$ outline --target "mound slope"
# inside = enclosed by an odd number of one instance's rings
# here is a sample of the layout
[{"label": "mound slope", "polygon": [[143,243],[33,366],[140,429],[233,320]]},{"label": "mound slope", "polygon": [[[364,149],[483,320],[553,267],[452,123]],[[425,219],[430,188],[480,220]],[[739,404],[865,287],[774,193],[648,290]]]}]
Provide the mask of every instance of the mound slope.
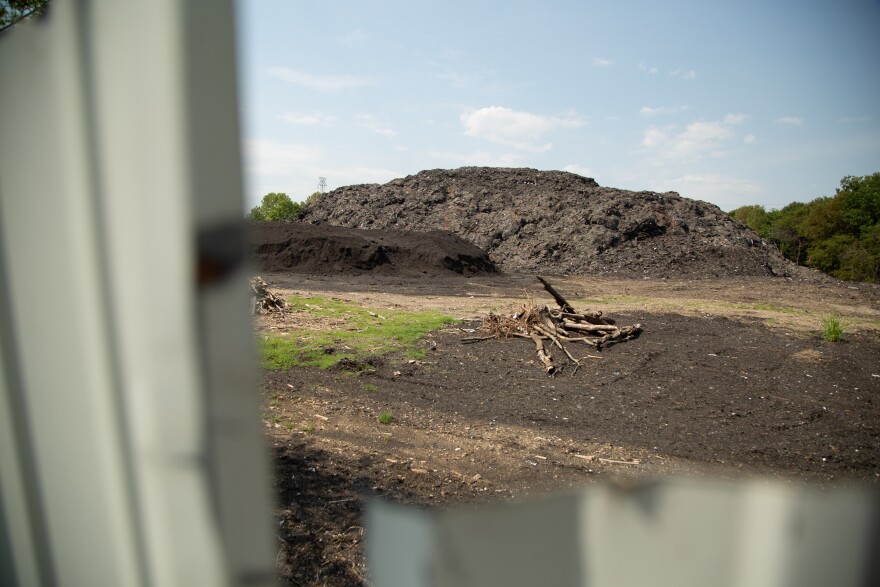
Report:
[{"label": "mound slope", "polygon": [[358,230],[326,225],[280,222],[253,222],[251,239],[256,262],[262,271],[291,271],[316,274],[369,271],[380,273],[417,273],[442,274],[450,271],[465,275],[490,272],[497,270],[484,251],[452,233],[439,231],[415,234],[398,230]]},{"label": "mound slope", "polygon": [[612,273],[658,277],[678,275],[689,276],[788,275],[799,271],[770,244],[712,204],[682,197],[676,193],[636,192],[600,186],[595,180],[566,172],[516,168],[465,167],[453,170],[428,170],[383,184],[363,184],[338,188],[306,207],[302,222],[365,229],[427,231],[440,229],[454,233],[483,249],[502,270],[559,274]]}]

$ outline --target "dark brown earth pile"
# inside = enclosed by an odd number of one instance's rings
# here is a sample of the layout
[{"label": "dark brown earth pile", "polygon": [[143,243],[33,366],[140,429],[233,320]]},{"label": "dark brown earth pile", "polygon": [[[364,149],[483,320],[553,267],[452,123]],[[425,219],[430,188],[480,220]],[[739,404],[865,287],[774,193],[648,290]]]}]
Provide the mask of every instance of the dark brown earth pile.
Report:
[{"label": "dark brown earth pile", "polygon": [[277,222],[257,222],[253,224],[251,239],[256,264],[263,271],[291,271],[320,274],[342,272],[372,271],[379,273],[446,273],[450,271],[465,275],[497,271],[485,252],[454,234],[442,231],[415,234],[397,230],[355,230],[326,225],[317,226],[299,223]]},{"label": "dark brown earth pile", "polygon": [[566,172],[519,169],[466,167],[454,170],[429,170],[384,184],[366,184],[343,187],[329,193],[307,207],[302,221],[312,224],[326,224],[363,229],[395,229],[413,231],[446,230],[456,234],[488,252],[491,259],[503,270],[560,274],[611,273],[657,277],[680,275],[694,276],[787,275],[800,271],[783,258],[775,247],[710,203],[680,197],[677,193],[635,192],[599,186],[593,179]]}]

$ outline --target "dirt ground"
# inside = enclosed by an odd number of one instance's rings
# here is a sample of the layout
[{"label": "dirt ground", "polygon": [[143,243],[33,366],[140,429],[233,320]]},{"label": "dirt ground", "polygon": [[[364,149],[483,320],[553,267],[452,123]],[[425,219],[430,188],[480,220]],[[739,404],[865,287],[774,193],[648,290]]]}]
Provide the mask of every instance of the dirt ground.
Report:
[{"label": "dirt ground", "polygon": [[[625,324],[641,323],[645,330],[638,339],[603,350],[600,359],[588,359],[576,373],[570,365],[552,379],[542,371],[528,340],[493,340],[467,345],[460,342],[488,311],[511,310],[527,298],[553,304],[532,275],[404,278],[367,275],[345,277],[263,274],[274,291],[283,294],[318,294],[375,308],[439,309],[465,321],[431,335],[423,342],[428,358],[416,362],[393,356],[370,359],[375,370],[355,376],[341,369],[296,368],[286,372],[265,371],[262,386],[266,432],[275,461],[280,546],[277,563],[285,585],[346,585],[366,583],[361,514],[366,500],[377,497],[428,507],[516,499],[596,482],[629,483],[648,476],[689,475],[735,478],[758,475],[811,484],[880,483],[880,288],[868,285],[767,278],[696,280],[549,278],[577,309],[599,310]],[[844,340],[830,344],[818,336],[822,316],[838,315],[846,326]],[[281,314],[259,317],[257,332],[290,328],[308,317]],[[384,411],[393,415],[391,424],[379,424],[377,416]]]}]

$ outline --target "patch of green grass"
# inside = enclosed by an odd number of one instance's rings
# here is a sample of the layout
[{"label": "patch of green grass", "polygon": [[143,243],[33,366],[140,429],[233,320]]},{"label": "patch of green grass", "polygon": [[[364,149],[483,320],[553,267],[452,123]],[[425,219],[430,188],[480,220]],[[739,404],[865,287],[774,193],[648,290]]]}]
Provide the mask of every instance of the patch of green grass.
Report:
[{"label": "patch of green grass", "polygon": [[313,422],[308,422],[302,427],[303,432],[310,433],[314,431],[315,427]]},{"label": "patch of green grass", "polygon": [[763,303],[752,304],[753,309],[757,310],[781,313],[796,315],[807,315],[806,311],[796,308]]},{"label": "patch of green grass", "polygon": [[836,342],[842,339],[844,328],[843,324],[837,316],[833,314],[823,317],[822,326],[823,328],[822,335],[825,340],[829,342]]},{"label": "patch of green grass", "polygon": [[381,424],[386,425],[390,424],[393,420],[393,415],[389,412],[381,412],[377,417],[377,421]]},{"label": "patch of green grass", "polygon": [[415,360],[423,360],[427,358],[427,352],[423,349],[409,349],[404,352],[405,358]]},{"label": "patch of green grass", "polygon": [[434,311],[414,312],[394,310],[373,310],[322,297],[292,297],[287,300],[293,311],[304,311],[314,316],[335,319],[332,327],[319,331],[302,329],[271,335],[260,341],[260,355],[262,364],[266,369],[283,370],[298,366],[312,366],[324,369],[334,366],[345,358],[355,361],[371,356],[400,352],[414,359],[423,352],[413,346],[428,333],[458,320]]},{"label": "patch of green grass", "polygon": [[289,421],[287,421],[283,425],[286,430],[291,431],[293,428],[294,427],[293,422]]},{"label": "patch of green grass", "polygon": [[363,384],[363,389],[368,392],[377,392],[379,388],[378,387],[377,385],[373,384]]}]

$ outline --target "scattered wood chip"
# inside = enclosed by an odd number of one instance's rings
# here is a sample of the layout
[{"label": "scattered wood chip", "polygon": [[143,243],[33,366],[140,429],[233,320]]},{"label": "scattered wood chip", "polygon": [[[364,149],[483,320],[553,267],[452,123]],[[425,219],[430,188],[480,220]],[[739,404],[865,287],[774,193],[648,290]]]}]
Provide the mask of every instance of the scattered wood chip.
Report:
[{"label": "scattered wood chip", "polygon": [[639,460],[635,459],[631,461],[616,460],[612,459],[600,458],[598,460],[604,463],[617,464],[636,465],[641,464]]},{"label": "scattered wood chip", "polygon": [[591,462],[595,459],[595,455],[589,455],[573,454],[574,457],[586,460],[587,462]]},{"label": "scattered wood chip", "polygon": [[328,421],[330,419],[327,417],[322,415],[314,414],[314,417],[318,418],[324,421]]},{"label": "scattered wood chip", "polygon": [[411,472],[419,474],[427,474],[430,472],[427,469],[418,467],[411,467],[410,470]]}]

